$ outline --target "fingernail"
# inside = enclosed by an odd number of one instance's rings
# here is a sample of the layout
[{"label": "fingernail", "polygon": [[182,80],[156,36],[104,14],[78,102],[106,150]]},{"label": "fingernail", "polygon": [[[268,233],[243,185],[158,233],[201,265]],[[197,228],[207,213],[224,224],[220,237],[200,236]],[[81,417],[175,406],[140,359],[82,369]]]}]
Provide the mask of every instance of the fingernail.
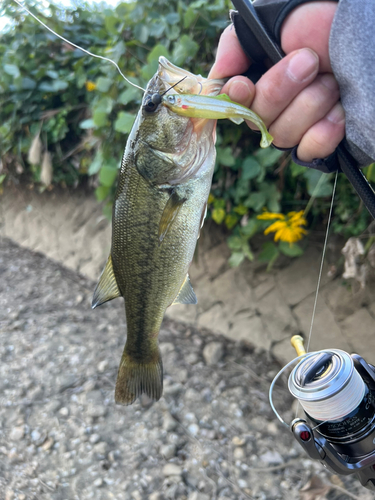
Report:
[{"label": "fingernail", "polygon": [[326,74],[321,76],[321,81],[325,87],[326,86],[329,89],[333,91],[336,90],[340,89],[339,88],[338,84],[334,76],[330,74]]},{"label": "fingernail", "polygon": [[337,124],[345,120],[345,113],[341,103],[337,103],[331,110],[327,115],[327,119],[332,122]]},{"label": "fingernail", "polygon": [[247,103],[252,96],[252,92],[248,84],[241,80],[235,80],[230,82],[228,92],[229,96],[230,94],[231,99],[237,101],[241,103]]},{"label": "fingernail", "polygon": [[318,71],[319,59],[316,53],[309,49],[301,49],[293,56],[289,63],[288,67],[287,72],[291,78],[297,82],[302,82],[306,80]]}]

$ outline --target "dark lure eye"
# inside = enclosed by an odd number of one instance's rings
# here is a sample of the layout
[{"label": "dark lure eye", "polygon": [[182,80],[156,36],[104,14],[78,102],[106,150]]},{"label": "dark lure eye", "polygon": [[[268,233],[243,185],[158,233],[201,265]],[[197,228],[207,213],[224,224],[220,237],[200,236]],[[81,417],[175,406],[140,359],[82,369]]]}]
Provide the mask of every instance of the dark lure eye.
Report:
[{"label": "dark lure eye", "polygon": [[143,107],[144,110],[148,112],[153,112],[156,110],[158,106],[161,102],[161,95],[157,93],[152,95]]}]

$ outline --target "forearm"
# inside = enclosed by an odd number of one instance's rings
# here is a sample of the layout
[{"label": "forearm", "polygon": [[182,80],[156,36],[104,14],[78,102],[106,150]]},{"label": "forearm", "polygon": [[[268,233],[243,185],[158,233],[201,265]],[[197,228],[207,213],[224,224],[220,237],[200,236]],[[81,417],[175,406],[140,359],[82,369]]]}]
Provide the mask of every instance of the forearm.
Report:
[{"label": "forearm", "polygon": [[373,27],[375,19],[375,0],[340,0],[331,29],[329,47],[329,52],[332,68],[340,87],[341,99],[346,115],[346,130],[347,148],[357,161],[362,165],[367,165],[375,160],[375,50],[373,38]]}]

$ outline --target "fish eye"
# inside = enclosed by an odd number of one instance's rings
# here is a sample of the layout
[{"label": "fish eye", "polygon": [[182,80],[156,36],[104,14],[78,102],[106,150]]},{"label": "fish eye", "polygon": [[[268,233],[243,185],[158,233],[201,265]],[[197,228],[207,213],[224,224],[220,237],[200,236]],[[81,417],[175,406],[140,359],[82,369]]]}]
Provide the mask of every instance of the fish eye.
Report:
[{"label": "fish eye", "polygon": [[149,112],[153,112],[156,110],[158,106],[161,102],[161,98],[160,94],[156,93],[152,95],[143,107],[145,111]]}]

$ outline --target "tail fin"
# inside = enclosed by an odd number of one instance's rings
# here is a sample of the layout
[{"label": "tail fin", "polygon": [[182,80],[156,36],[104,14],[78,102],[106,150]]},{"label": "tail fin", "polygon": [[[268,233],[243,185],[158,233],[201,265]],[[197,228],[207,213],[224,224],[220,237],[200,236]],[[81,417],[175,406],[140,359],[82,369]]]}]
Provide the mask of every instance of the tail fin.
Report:
[{"label": "tail fin", "polygon": [[115,391],[115,399],[116,403],[124,405],[131,405],[140,395],[144,393],[153,400],[158,401],[162,395],[163,387],[163,371],[162,360],[159,348],[157,347],[153,357],[145,362],[140,361],[128,354],[125,346],[118,372]]}]

